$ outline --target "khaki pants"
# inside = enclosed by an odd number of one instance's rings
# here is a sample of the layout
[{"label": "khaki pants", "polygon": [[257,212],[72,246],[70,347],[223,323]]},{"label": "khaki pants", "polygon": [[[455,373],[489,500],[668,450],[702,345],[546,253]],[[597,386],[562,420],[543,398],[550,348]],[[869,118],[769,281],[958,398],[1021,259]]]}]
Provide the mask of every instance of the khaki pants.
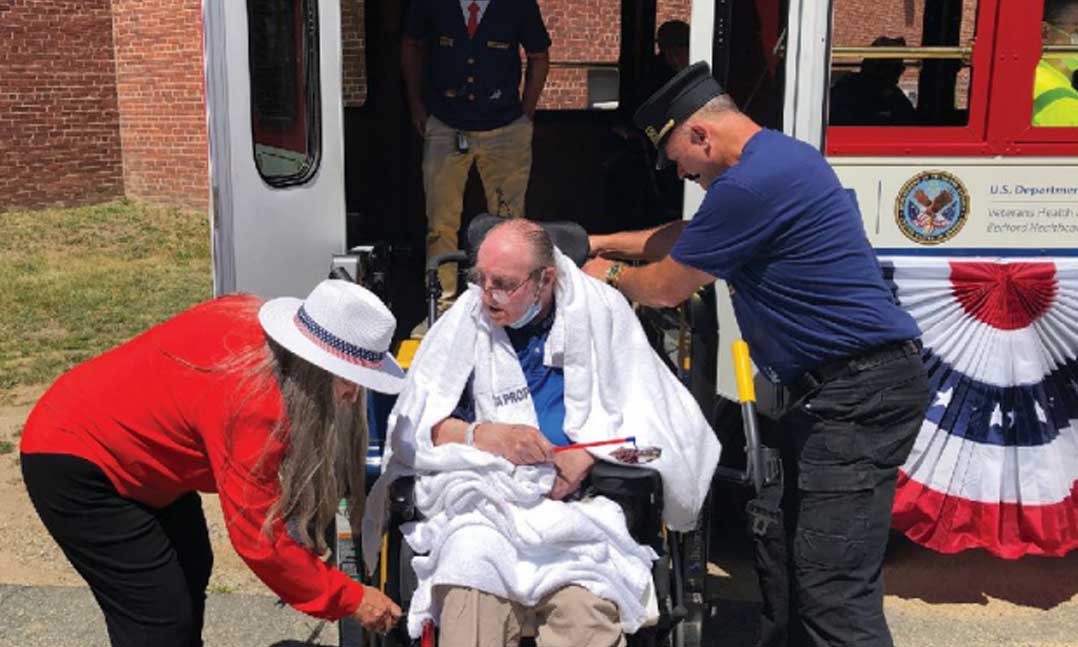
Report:
[{"label": "khaki pants", "polygon": [[[457,233],[460,227],[465,185],[473,162],[477,165],[486,196],[489,213],[502,217],[521,217],[525,215],[524,204],[531,166],[533,125],[526,115],[503,127],[488,131],[466,132],[468,150],[463,153],[458,152],[456,130],[431,115],[426,124],[424,140],[423,173],[427,218],[427,258],[459,249]],[[439,275],[445,297],[452,297],[456,291],[456,267],[448,263],[440,268]]]},{"label": "khaki pants", "polygon": [[529,608],[477,590],[463,587],[445,587],[438,590],[443,595],[442,610],[439,625],[439,644],[454,647],[517,647],[524,629],[534,628],[537,647],[624,647],[626,642],[620,626],[617,608],[614,603],[598,597],[579,586],[567,586],[549,595],[534,607]]}]

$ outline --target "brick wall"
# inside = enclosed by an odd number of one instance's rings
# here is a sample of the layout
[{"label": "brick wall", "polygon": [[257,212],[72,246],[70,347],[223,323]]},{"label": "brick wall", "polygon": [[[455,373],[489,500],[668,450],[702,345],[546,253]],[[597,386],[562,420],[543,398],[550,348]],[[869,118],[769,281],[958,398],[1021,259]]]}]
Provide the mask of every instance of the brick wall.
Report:
[{"label": "brick wall", "polygon": [[[869,46],[878,36],[904,37],[908,46],[922,46],[921,37],[923,26],[925,0],[899,0],[892,2],[880,2],[876,0],[834,0],[834,29],[833,44],[845,46]],[[963,13],[961,22],[960,39],[961,44],[969,44],[974,32],[977,0],[963,0]],[[956,96],[956,107],[965,107],[968,95],[969,71],[967,67],[959,72]],[[907,93],[916,94],[919,71],[915,65],[909,64],[899,83]],[[835,69],[856,70],[857,62],[850,66]]]},{"label": "brick wall", "polygon": [[341,0],[341,32],[343,76],[342,80],[343,106],[348,107],[361,107],[366,100],[367,84],[365,53],[366,42],[365,21],[365,7],[364,0]]},{"label": "brick wall", "polygon": [[156,203],[176,205],[205,211],[208,207],[208,157],[202,43],[201,0],[112,0],[116,66],[116,82],[119,104],[124,183],[127,196]]},{"label": "brick wall", "polygon": [[[882,3],[877,0],[834,0],[834,44],[867,46],[877,37],[883,35],[892,37],[904,36],[909,46],[919,45],[923,24],[925,0],[898,0],[888,3]],[[973,36],[977,0],[964,0],[961,33],[962,40],[966,41]]]},{"label": "brick wall", "polygon": [[580,109],[586,107],[587,100],[586,69],[558,67],[557,63],[570,62],[616,62],[618,58],[620,38],[620,0],[539,0],[541,12],[552,41],[550,51],[552,66],[540,102],[540,109]]},{"label": "brick wall", "polygon": [[[620,51],[621,0],[538,0],[552,42],[550,59],[554,62],[540,101],[540,109],[582,109],[587,107],[587,69],[559,67],[557,62],[594,62],[617,63]],[[688,20],[691,0],[658,0],[656,26],[669,19]]]},{"label": "brick wall", "polygon": [[[95,202],[125,195],[133,198],[203,210],[208,207],[208,171],[200,0],[5,0],[0,7],[0,150],[14,151],[0,180],[0,208]],[[539,0],[553,42],[552,61],[617,63],[620,45],[620,0]],[[346,106],[361,106],[366,97],[364,0],[342,0],[342,45],[344,56],[344,101]],[[551,73],[541,103],[543,108],[585,108],[587,98],[587,70],[556,68]],[[659,0],[657,24],[671,18],[688,19],[690,0]]]},{"label": "brick wall", "polygon": [[691,0],[658,0],[657,5],[656,28],[669,20],[680,20],[687,23],[690,22],[691,4]]},{"label": "brick wall", "polygon": [[109,0],[82,1],[36,0],[9,0],[0,3],[0,151],[4,151],[4,172],[0,174],[0,208],[27,208],[97,202],[123,195],[120,159],[120,145]]}]

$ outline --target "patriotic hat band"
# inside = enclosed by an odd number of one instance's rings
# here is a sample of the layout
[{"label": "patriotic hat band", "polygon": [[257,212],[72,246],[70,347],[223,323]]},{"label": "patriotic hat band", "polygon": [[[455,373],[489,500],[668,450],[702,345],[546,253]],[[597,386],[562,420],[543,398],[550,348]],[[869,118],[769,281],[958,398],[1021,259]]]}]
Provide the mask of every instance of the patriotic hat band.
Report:
[{"label": "patriotic hat band", "polygon": [[398,393],[403,385],[404,373],[389,350],[397,321],[383,303],[372,293],[357,284],[340,280],[324,280],[304,300],[288,297],[273,299],[265,303],[260,310],[259,319],[266,333],[290,352],[340,377],[379,392]]},{"label": "patriotic hat band", "polygon": [[306,311],[301,304],[296,314],[294,322],[299,330],[311,341],[326,351],[346,361],[370,368],[377,369],[381,368],[386,352],[372,350],[355,345],[335,335],[318,324]]}]

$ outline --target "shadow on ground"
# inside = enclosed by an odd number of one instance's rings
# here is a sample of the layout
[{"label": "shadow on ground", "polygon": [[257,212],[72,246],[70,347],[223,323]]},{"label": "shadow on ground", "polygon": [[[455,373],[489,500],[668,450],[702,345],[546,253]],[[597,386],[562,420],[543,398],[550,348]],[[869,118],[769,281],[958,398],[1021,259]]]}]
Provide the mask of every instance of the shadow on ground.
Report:
[{"label": "shadow on ground", "polygon": [[[940,554],[914,543],[900,533],[892,532],[884,565],[887,598],[885,602],[889,622],[902,633],[908,644],[930,644],[941,635],[935,631],[957,631],[960,625],[973,632],[976,625],[988,632],[983,643],[969,636],[970,644],[1011,644],[1037,634],[1022,630],[1022,622],[1043,623],[1060,635],[1069,635],[1078,622],[1078,551],[1062,558],[1026,557],[1016,560],[1002,560],[981,549],[950,555]],[[753,645],[760,607],[760,597],[743,507],[743,497],[735,495],[718,502],[712,534],[708,596],[713,606],[707,635],[726,644]],[[922,632],[915,627],[931,627]]]},{"label": "shadow on ground", "polygon": [[709,645],[713,639],[717,644],[740,645],[752,645],[755,637],[760,609],[760,594],[753,562],[752,545],[747,532],[745,516],[741,513],[744,497],[732,495],[719,502],[712,526],[711,545],[709,549],[710,574],[707,580],[707,596],[710,602],[712,616],[708,619],[705,634]]},{"label": "shadow on ground", "polygon": [[919,599],[929,603],[960,603],[987,604],[989,598],[1000,599],[1020,606],[1048,610],[1066,602],[1078,595],[1078,551],[1063,557],[1041,557],[1029,556],[1014,560],[1000,559],[983,550],[970,550],[950,555],[941,554],[919,546],[895,531],[892,535],[885,564],[887,594],[908,599]]}]

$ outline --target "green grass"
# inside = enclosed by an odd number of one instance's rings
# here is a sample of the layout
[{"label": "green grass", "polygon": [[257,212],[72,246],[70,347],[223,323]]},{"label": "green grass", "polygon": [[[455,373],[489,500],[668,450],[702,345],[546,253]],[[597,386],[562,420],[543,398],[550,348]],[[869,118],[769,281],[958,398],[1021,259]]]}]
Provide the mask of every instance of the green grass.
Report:
[{"label": "green grass", "polygon": [[15,450],[15,444],[10,441],[4,440],[0,440],[0,455],[3,455],[11,453]]},{"label": "green grass", "polygon": [[65,370],[120,343],[193,304],[212,297],[208,223],[205,214],[153,206],[124,200],[95,206],[49,210],[0,212],[0,393],[17,386],[50,382]]},{"label": "green grass", "polygon": [[227,584],[223,584],[218,583],[209,585],[206,590],[211,593],[222,594],[230,594],[236,592],[237,588]]}]

